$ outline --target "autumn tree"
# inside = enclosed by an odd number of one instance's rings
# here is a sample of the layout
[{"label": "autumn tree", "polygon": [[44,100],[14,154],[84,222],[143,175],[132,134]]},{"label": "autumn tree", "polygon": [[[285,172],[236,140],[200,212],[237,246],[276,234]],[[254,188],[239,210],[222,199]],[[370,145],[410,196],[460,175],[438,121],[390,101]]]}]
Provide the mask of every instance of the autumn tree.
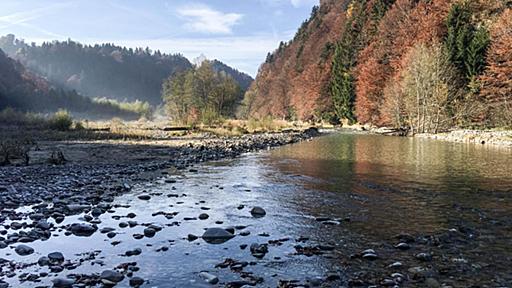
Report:
[{"label": "autumn tree", "polygon": [[410,128],[412,133],[436,133],[440,130],[449,127],[453,124],[453,120],[464,111],[455,111],[456,103],[458,101],[460,91],[457,87],[457,72],[444,48],[439,44],[435,44],[430,47],[424,44],[417,44],[404,59],[405,61],[404,69],[400,74],[400,87],[394,87],[394,92],[397,99],[395,113],[395,117],[404,117],[406,125]]},{"label": "autumn tree", "polygon": [[391,1],[377,0],[369,3],[366,1],[353,1],[349,6],[346,12],[347,17],[341,37],[336,46],[331,68],[330,91],[334,108],[334,112],[339,119],[345,119],[351,122],[355,122],[354,108],[355,96],[355,79],[353,69],[356,64],[356,60],[359,53],[367,44],[376,31],[376,24],[384,14],[390,2]]},{"label": "autumn tree", "polygon": [[207,124],[212,124],[223,117],[230,117],[234,115],[236,104],[241,94],[241,90],[236,81],[224,72],[216,72],[207,60],[198,67],[172,77],[163,83],[162,92],[167,111],[169,115],[174,121],[186,124],[200,122]]},{"label": "autumn tree", "polygon": [[491,37],[492,41],[487,56],[487,61],[488,65],[483,75],[480,79],[482,83],[481,95],[487,99],[491,104],[491,109],[490,114],[494,117],[493,125],[499,125],[508,126],[512,125],[512,9],[509,8],[503,13],[494,26],[491,32]]}]

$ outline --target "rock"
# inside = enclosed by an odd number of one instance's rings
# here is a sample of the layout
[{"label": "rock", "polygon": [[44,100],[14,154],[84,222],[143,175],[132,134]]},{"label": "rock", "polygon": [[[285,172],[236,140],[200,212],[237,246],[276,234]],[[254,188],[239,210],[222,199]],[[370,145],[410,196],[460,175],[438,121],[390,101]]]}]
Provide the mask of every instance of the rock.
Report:
[{"label": "rock", "polygon": [[187,240],[191,242],[197,240],[199,237],[195,235],[191,234],[188,234],[187,239]]},{"label": "rock", "polygon": [[124,279],[124,276],[120,273],[116,271],[112,270],[106,270],[101,273],[100,278],[103,284],[108,285],[114,285],[120,282]]},{"label": "rock", "polygon": [[139,277],[134,277],[129,280],[129,285],[132,287],[138,287],[144,284],[145,280]]},{"label": "rock", "polygon": [[303,134],[307,136],[308,137],[316,137],[320,135],[320,133],[317,127],[311,127],[303,131]]},{"label": "rock", "polygon": [[202,272],[198,275],[208,283],[214,285],[218,283],[219,282],[219,278],[216,276],[207,272]]},{"label": "rock", "polygon": [[74,223],[73,225],[72,223],[69,229],[73,235],[74,234],[75,236],[79,236],[86,237],[90,236],[93,234],[97,231],[97,227],[89,224],[79,223]]},{"label": "rock", "polygon": [[94,217],[99,217],[102,213],[103,215],[103,213],[102,209],[98,208],[94,208],[91,212],[91,215]]},{"label": "rock", "polygon": [[129,256],[128,257],[132,256],[136,256],[141,254],[142,252],[143,251],[139,248],[135,248],[137,249],[127,251],[125,252],[125,256]]},{"label": "rock", "polygon": [[432,260],[432,255],[428,253],[420,253],[415,256],[417,260],[428,262]]},{"label": "rock", "polygon": [[38,259],[38,265],[41,266],[48,266],[50,263],[50,259],[48,257],[44,256]]},{"label": "rock", "polygon": [[376,253],[373,249],[368,249],[362,252],[361,251],[362,258],[368,260],[376,260],[378,257]]},{"label": "rock", "polygon": [[142,200],[146,200],[145,201],[152,199],[150,198],[152,197],[146,194],[142,194],[144,195],[140,195],[139,194],[138,199]]},{"label": "rock", "polygon": [[82,213],[84,210],[89,209],[90,206],[86,205],[71,204],[66,206],[67,210],[73,214],[75,214]]},{"label": "rock", "polygon": [[394,246],[396,249],[403,250],[407,250],[411,248],[409,244],[402,242]]},{"label": "rock", "polygon": [[105,227],[100,229],[100,233],[105,234],[110,232],[115,231],[115,228],[109,227]]},{"label": "rock", "polygon": [[219,228],[208,228],[204,233],[202,236],[203,240],[211,244],[220,244],[226,242],[236,236],[229,232],[225,229]]},{"label": "rock", "polygon": [[205,220],[209,218],[209,215],[205,213],[200,214],[198,217],[200,220]]},{"label": "rock", "polygon": [[253,243],[252,245],[251,243],[250,250],[252,255],[257,258],[263,258],[268,252],[268,246],[267,244],[263,244]]},{"label": "rock", "polygon": [[61,278],[57,278],[52,280],[53,286],[55,288],[72,288],[75,282],[74,280],[70,279]]},{"label": "rock", "polygon": [[397,269],[397,268],[401,268],[403,265],[402,263],[397,261],[398,262],[391,263],[393,264],[388,265],[388,268]]},{"label": "rock", "polygon": [[40,220],[40,222],[39,220],[35,226],[37,228],[44,230],[49,230],[51,228],[51,224],[49,223],[45,220]]},{"label": "rock", "polygon": [[261,218],[265,216],[266,215],[266,211],[262,208],[257,206],[255,207],[253,207],[250,212],[253,217],[257,218]]},{"label": "rock", "polygon": [[34,249],[26,245],[20,244],[22,245],[18,245],[15,249],[15,251],[18,255],[22,256],[26,256],[31,254],[34,253]]},{"label": "rock", "polygon": [[59,263],[63,262],[65,258],[64,257],[62,253],[58,252],[51,252],[53,253],[49,253],[47,257],[51,263]]},{"label": "rock", "polygon": [[155,236],[156,232],[156,230],[152,228],[145,228],[144,231],[144,236],[150,238]]}]

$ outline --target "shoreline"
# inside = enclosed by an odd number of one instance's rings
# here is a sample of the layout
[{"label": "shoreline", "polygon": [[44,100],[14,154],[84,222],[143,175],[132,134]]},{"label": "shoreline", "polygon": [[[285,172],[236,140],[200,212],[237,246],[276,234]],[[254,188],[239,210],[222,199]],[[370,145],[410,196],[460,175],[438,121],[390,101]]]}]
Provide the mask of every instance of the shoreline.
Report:
[{"label": "shoreline", "polygon": [[[512,148],[512,130],[482,130],[460,129],[456,129],[450,131],[438,133],[437,134],[427,133],[416,134],[412,137],[423,139],[429,139],[455,143],[461,143],[481,145],[486,145],[500,147]],[[345,129],[352,131],[388,136],[410,137],[406,135],[403,135],[403,131],[398,131],[395,129],[387,127],[383,127],[377,128],[358,125],[343,126],[341,129]]]},{"label": "shoreline", "polygon": [[[299,142],[323,135],[317,129],[311,128],[298,132],[294,131],[290,132],[253,134],[234,137],[184,138],[161,141],[56,141],[41,142],[37,150],[31,153],[31,164],[27,166],[14,165],[0,166],[0,221],[6,220],[5,214],[19,207],[50,201],[66,202],[78,194],[86,202],[93,205],[131,190],[132,184],[153,180],[156,172],[168,169],[184,170],[189,169],[196,163],[235,158],[244,153],[259,151]],[[63,165],[53,165],[46,162],[54,151],[61,151],[66,161]],[[63,210],[63,215],[70,211]]]}]

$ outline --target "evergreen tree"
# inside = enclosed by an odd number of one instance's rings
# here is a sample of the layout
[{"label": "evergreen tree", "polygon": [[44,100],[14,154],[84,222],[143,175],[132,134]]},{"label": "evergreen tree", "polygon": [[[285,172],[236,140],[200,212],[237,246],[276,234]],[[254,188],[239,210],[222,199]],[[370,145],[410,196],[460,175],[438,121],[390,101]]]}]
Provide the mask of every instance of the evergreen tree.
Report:
[{"label": "evergreen tree", "polygon": [[353,84],[353,78],[343,61],[345,50],[340,43],[336,47],[333,62],[331,80],[331,93],[335,114],[340,119],[346,119],[354,123],[355,120],[353,112],[353,105],[355,96]]},{"label": "evergreen tree", "polygon": [[[360,0],[352,2],[347,11],[347,19],[343,33],[335,48],[331,71],[331,75],[330,90],[336,116],[340,119],[346,119],[352,122],[356,121],[354,112],[355,92],[355,79],[352,73],[353,67],[357,64],[356,61],[359,51],[365,47],[370,39],[376,31],[376,24],[385,13],[386,9],[392,2],[388,0],[373,1],[371,9],[367,8],[368,3],[364,0]],[[366,26],[370,26],[368,29],[367,34],[362,33]],[[370,9],[370,13],[366,12]],[[369,22],[370,25],[365,25]]]},{"label": "evergreen tree", "polygon": [[482,73],[485,66],[485,55],[490,42],[487,29],[484,26],[477,28],[471,23],[472,15],[472,11],[467,3],[457,3],[452,6],[446,22],[448,32],[445,40],[445,44],[451,61],[466,78],[466,83],[473,81],[478,75]]}]

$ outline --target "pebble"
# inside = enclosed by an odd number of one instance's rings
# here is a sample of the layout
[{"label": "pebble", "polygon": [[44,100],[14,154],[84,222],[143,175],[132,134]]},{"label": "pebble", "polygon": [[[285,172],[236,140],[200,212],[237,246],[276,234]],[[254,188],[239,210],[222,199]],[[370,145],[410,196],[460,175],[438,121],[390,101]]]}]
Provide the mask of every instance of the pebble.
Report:
[{"label": "pebble", "polygon": [[252,208],[250,212],[253,217],[257,218],[261,218],[265,216],[266,215],[266,211],[262,208],[258,206],[256,206]]},{"label": "pebble", "polygon": [[219,278],[216,276],[207,272],[202,272],[198,275],[208,283],[214,285],[218,283],[219,282]]},{"label": "pebble", "polygon": [[31,254],[34,253],[34,249],[26,245],[20,244],[22,245],[18,245],[15,249],[15,251],[18,255],[22,256],[26,256]]},{"label": "pebble", "polygon": [[108,285],[114,285],[120,282],[124,279],[124,276],[120,273],[116,271],[112,270],[106,270],[101,273],[100,278],[103,284]]}]

